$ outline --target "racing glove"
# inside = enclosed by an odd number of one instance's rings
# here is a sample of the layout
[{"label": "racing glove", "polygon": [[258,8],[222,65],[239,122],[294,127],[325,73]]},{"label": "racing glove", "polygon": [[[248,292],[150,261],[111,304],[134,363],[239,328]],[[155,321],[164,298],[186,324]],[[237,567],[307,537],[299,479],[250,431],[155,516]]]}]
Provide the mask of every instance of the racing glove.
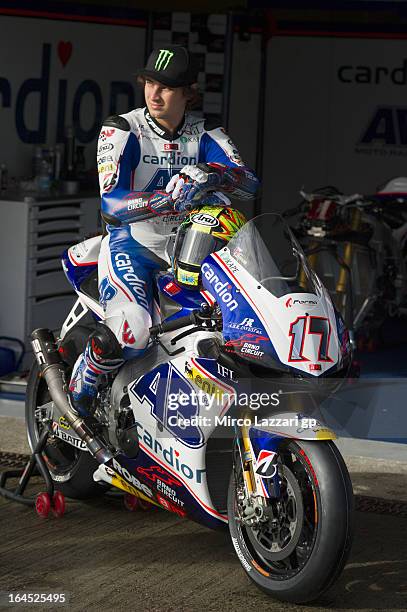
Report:
[{"label": "racing glove", "polygon": [[171,193],[173,200],[177,202],[177,206],[181,206],[184,202],[187,204],[197,203],[209,191],[214,191],[221,185],[221,175],[217,172],[209,164],[192,165],[184,166],[179,174],[175,175],[169,182],[166,187],[166,192]]},{"label": "racing glove", "polygon": [[221,207],[230,206],[232,204],[229,198],[221,192],[217,191],[215,192],[207,193],[204,200],[187,202],[186,200],[178,201],[177,199],[174,203],[174,209],[178,212],[190,211],[202,202],[206,206],[223,206]]},{"label": "racing glove", "polygon": [[202,163],[194,166],[184,166],[179,174],[175,175],[169,182],[166,188],[167,193],[171,193],[173,199],[177,201],[177,206],[182,206],[182,202],[191,203],[198,203],[208,192],[221,190],[229,195],[242,199],[251,199],[255,197],[259,186],[259,182],[257,178],[250,170],[243,166],[231,167],[218,163]]}]

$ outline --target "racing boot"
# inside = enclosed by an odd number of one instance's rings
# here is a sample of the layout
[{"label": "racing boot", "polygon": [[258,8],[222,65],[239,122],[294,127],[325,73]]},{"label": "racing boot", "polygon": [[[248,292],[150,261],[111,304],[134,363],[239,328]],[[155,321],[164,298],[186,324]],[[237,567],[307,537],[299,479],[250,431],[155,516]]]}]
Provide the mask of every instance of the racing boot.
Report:
[{"label": "racing boot", "polygon": [[97,394],[97,385],[99,378],[102,374],[109,374],[118,368],[124,361],[121,347],[113,332],[107,326],[102,324],[98,324],[96,329],[91,335],[83,353],[79,355],[73,369],[69,386],[70,397],[72,406],[77,413],[83,417],[89,416],[93,400]]}]

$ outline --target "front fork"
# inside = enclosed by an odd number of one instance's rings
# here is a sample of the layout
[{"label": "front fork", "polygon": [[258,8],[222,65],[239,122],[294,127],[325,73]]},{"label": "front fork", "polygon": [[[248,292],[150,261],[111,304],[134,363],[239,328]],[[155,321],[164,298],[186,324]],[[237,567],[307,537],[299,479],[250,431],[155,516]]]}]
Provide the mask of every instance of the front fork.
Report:
[{"label": "front fork", "polygon": [[[258,498],[264,500],[270,497],[279,497],[280,491],[278,472],[277,468],[274,476],[266,479],[256,474],[256,459],[250,438],[249,431],[249,425],[242,425],[236,436],[241,464],[245,489],[247,498]],[[246,416],[244,420],[249,422],[250,418]]]},{"label": "front fork", "polygon": [[[242,463],[243,476],[245,485],[246,492],[248,496],[252,495],[256,488],[254,473],[254,464],[253,466],[254,459],[249,438],[248,427],[244,425],[241,429],[241,442],[240,455]],[[238,443],[240,446],[240,440],[238,437]]]}]

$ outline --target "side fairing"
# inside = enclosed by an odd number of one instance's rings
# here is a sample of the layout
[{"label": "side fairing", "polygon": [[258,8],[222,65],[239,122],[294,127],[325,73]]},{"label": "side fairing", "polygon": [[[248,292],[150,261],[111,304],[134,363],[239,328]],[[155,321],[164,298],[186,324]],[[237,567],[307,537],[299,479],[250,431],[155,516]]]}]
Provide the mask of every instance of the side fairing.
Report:
[{"label": "side fairing", "polygon": [[[134,463],[132,472],[138,474],[139,479],[150,487],[159,503],[161,498],[166,496],[163,492],[162,478],[157,474],[161,470],[180,484],[171,488],[176,490],[177,508],[190,518],[211,527],[220,527],[227,522],[227,517],[219,512],[214,506],[208,489],[206,459],[206,445],[217,424],[217,419],[227,412],[234,389],[232,382],[217,374],[215,360],[195,358],[192,351],[155,368],[129,385],[129,396],[133,411],[141,452]],[[153,482],[148,479],[154,473]]]}]

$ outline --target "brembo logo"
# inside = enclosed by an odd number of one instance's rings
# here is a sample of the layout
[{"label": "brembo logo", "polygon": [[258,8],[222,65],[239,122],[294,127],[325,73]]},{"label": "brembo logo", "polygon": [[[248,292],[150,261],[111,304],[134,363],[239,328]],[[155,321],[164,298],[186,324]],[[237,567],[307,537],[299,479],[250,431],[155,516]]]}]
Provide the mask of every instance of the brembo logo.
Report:
[{"label": "brembo logo", "polygon": [[219,278],[214,272],[208,263],[204,263],[202,267],[202,272],[214,290],[217,296],[226,306],[230,311],[234,310],[238,307],[238,303],[232,296],[228,291],[228,289],[230,286],[226,280],[223,284]]},{"label": "brembo logo", "polygon": [[313,300],[303,300],[297,299],[293,300],[292,297],[289,297],[286,302],[285,305],[288,309],[296,305],[317,305],[317,301]]}]

